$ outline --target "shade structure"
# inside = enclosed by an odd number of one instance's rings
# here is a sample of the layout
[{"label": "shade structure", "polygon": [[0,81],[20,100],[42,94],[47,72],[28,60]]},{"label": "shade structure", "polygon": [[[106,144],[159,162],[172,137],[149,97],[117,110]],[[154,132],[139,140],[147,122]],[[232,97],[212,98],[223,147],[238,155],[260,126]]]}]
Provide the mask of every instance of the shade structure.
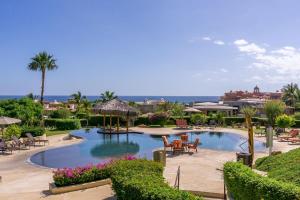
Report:
[{"label": "shade structure", "polygon": [[188,109],[187,107],[184,111],[184,112],[193,113],[200,113],[201,111],[197,109],[190,107]]},{"label": "shade structure", "polygon": [[121,116],[125,116],[127,121],[126,125],[127,133],[128,131],[128,125],[129,117],[138,115],[138,110],[130,106],[125,102],[122,101],[118,99],[113,99],[113,100],[103,103],[99,103],[95,105],[93,109],[95,111],[93,112],[98,112],[102,114],[103,114],[104,119],[103,122],[103,127],[105,131],[105,125],[106,125],[105,121],[106,115],[109,115],[110,117],[110,132],[112,132],[112,115],[116,116],[118,117],[117,132],[119,132],[119,117]]},{"label": "shade structure", "polygon": [[99,103],[94,106],[93,110],[102,114],[110,115],[125,116],[136,116],[138,113],[138,111],[134,108],[130,106],[125,102],[122,101],[118,99],[113,99],[113,100],[103,103]]},{"label": "shade structure", "polygon": [[2,138],[3,136],[3,128],[6,126],[13,124],[21,123],[21,120],[13,118],[2,116],[0,118],[0,126],[2,133]]}]

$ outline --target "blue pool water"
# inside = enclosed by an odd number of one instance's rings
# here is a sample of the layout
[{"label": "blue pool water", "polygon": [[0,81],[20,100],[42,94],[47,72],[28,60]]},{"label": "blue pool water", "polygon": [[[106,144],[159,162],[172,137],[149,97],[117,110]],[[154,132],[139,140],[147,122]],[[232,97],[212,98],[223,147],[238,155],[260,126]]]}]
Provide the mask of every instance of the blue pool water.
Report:
[{"label": "blue pool water", "polygon": [[[134,155],[138,157],[152,159],[152,151],[156,148],[163,147],[161,136],[157,136],[148,134],[140,134],[134,133],[115,135],[99,134],[96,129],[90,129],[89,131],[83,130],[79,130],[72,132],[73,135],[85,138],[85,140],[78,144],[52,149],[41,152],[34,155],[30,158],[33,163],[44,166],[54,168],[73,167],[85,165],[93,162],[93,164],[116,158],[122,157],[127,154]],[[231,133],[209,132],[189,132],[188,135],[190,141],[194,141],[197,137],[200,138],[201,143],[198,148],[204,148],[217,150],[234,151],[247,151],[247,143],[245,138],[239,135]],[[266,149],[265,144],[255,140],[255,151],[265,151]],[[179,138],[179,135],[169,135],[168,138],[169,141]]]}]

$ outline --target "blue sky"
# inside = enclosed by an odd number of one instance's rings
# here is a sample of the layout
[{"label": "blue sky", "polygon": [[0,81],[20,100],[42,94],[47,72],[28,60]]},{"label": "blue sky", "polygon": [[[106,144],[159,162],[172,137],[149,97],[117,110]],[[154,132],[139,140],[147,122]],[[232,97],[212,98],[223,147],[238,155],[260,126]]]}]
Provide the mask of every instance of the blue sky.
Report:
[{"label": "blue sky", "polygon": [[34,0],[21,1],[13,0],[2,0],[0,6],[0,95],[11,94],[25,94],[32,92],[39,95],[41,73],[28,71],[26,67],[32,57],[40,51],[45,50],[57,57],[58,70],[46,73],[46,95],[63,94],[71,94],[78,90],[87,95],[97,95],[106,90],[113,90],[119,95],[222,95],[225,91],[239,89],[251,90],[257,83],[262,90],[273,91],[279,89],[285,84],[292,81],[297,83],[300,76],[300,22],[299,1],[282,1],[276,0],[268,1],[254,0],[250,1],[210,0],[130,0],[126,1],[118,0],[87,0],[50,0],[46,1]]}]

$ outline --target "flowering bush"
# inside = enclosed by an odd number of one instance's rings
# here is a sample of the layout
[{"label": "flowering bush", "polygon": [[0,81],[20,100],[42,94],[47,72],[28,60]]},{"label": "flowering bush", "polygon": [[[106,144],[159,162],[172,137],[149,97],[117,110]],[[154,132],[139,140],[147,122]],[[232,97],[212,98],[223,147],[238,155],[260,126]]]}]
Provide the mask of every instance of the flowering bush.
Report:
[{"label": "flowering bush", "polygon": [[165,113],[161,112],[162,113],[156,113],[152,115],[149,116],[149,120],[152,125],[157,125],[164,126],[166,124],[168,117],[169,116]]},{"label": "flowering bush", "polygon": [[[115,160],[111,160],[111,161],[104,163],[100,163],[96,165],[89,164],[89,165],[82,167],[71,168],[67,168],[59,169],[53,172],[53,176],[54,182],[57,187],[79,184],[105,179],[110,177],[110,172],[112,165],[116,162]],[[137,159],[133,156],[127,156],[122,159],[123,160],[134,160]]]}]

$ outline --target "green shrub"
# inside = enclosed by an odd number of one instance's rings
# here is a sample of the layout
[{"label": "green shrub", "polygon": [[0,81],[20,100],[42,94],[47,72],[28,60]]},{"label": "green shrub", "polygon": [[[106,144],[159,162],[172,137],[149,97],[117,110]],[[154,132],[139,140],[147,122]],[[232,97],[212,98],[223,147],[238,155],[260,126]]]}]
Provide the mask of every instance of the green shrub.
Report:
[{"label": "green shrub", "polygon": [[182,191],[175,189],[171,187],[164,181],[163,174],[163,166],[159,163],[153,161],[141,160],[134,160],[132,161],[118,161],[112,168],[111,173],[111,177],[113,185],[113,188],[119,200],[137,200],[135,199],[144,200],[193,200],[202,199],[199,197],[197,197],[187,192]]},{"label": "green shrub", "polygon": [[[90,115],[88,121],[89,126],[95,126],[99,127],[103,126],[103,116],[101,115]],[[113,126],[117,124],[117,118],[116,116],[112,116],[112,124]],[[126,125],[126,121],[125,119],[121,117],[120,120],[120,125],[124,126]],[[107,114],[106,116],[106,124],[107,126],[110,122],[110,118]]]},{"label": "green shrub", "polygon": [[156,113],[150,116],[149,115],[149,120],[152,126],[153,125],[157,125],[164,126],[166,124],[168,117],[167,113],[161,112],[160,113]]},{"label": "green shrub", "polygon": [[79,119],[45,119],[44,122],[45,127],[49,127],[56,128],[58,130],[72,130],[79,129],[81,128],[81,124]]},{"label": "green shrub", "polygon": [[45,133],[45,129],[41,127],[32,127],[24,126],[20,129],[22,129],[21,137],[26,137],[26,133],[31,133],[33,137],[40,136],[41,136]]},{"label": "green shrub", "polygon": [[78,119],[88,119],[89,118],[89,114],[87,113],[77,113],[76,116]]},{"label": "green shrub", "polygon": [[200,114],[195,114],[191,115],[191,122],[197,125],[202,124],[202,125],[206,123],[208,118],[205,114],[199,113]]},{"label": "green shrub", "polygon": [[271,178],[261,176],[252,171],[251,168],[246,166],[241,163],[231,162],[227,162],[224,166],[224,178],[228,191],[232,197],[236,200],[257,200],[261,199],[268,200],[300,200],[300,188],[295,185],[275,180]]},{"label": "green shrub", "polygon": [[277,180],[279,180],[296,184],[300,187],[300,148],[298,148],[285,153],[272,156],[269,156],[257,159],[256,164],[256,168],[263,171],[267,171],[268,172],[268,176]]},{"label": "green shrub", "polygon": [[224,117],[224,121],[225,125],[230,126],[234,124],[240,123],[244,123],[245,122],[245,118],[243,117]]},{"label": "green shrub", "polygon": [[56,119],[65,119],[70,118],[71,114],[71,112],[67,109],[61,109],[53,111],[50,113],[50,117]]},{"label": "green shrub", "polygon": [[12,124],[14,125],[10,125],[7,129],[6,127],[4,134],[4,138],[8,140],[11,139],[12,136],[14,135],[19,138],[21,135],[21,129],[18,125]]},{"label": "green shrub", "polygon": [[294,125],[295,123],[295,119],[292,117],[285,114],[278,116],[275,121],[276,125],[280,128],[284,128],[282,129],[288,128]]},{"label": "green shrub", "polygon": [[146,116],[139,116],[135,121],[135,125],[141,125],[142,124],[146,125],[150,125],[150,121],[148,117]]}]

